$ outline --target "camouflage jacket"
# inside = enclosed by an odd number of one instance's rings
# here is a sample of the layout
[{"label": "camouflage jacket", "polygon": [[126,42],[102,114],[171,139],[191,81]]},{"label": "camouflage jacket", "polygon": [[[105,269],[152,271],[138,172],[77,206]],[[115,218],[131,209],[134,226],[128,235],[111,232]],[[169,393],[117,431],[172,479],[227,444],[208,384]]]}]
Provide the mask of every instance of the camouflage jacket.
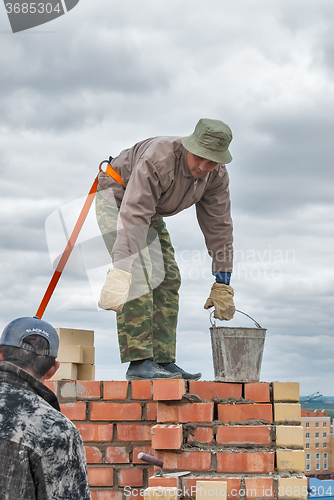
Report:
[{"label": "camouflage jacket", "polygon": [[203,233],[209,254],[212,258],[212,270],[216,272],[231,272],[233,257],[233,227],[231,214],[228,172],[225,165],[219,164],[212,171],[201,178],[194,178],[189,170],[186,157],[187,152],[181,143],[182,137],[156,137],[145,140],[122,152],[112,160],[112,165],[121,176],[127,189],[103,172],[98,175],[98,191],[109,202],[120,207],[120,222],[118,228],[126,231],[119,231],[113,250],[114,266],[130,272],[132,261],[130,256],[143,249],[148,227],[153,219],[172,216],[195,204],[198,223]]},{"label": "camouflage jacket", "polygon": [[84,449],[81,437],[73,423],[60,413],[59,405],[55,394],[34,377],[12,363],[2,361],[0,365],[0,500],[91,500],[88,484]]}]

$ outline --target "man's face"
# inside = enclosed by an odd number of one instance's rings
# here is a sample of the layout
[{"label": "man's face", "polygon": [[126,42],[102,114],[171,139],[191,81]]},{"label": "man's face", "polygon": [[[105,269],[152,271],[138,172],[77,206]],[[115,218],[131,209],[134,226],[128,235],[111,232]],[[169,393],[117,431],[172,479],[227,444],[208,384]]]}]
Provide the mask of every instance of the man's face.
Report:
[{"label": "man's face", "polygon": [[204,177],[208,173],[212,171],[218,164],[210,160],[195,155],[188,151],[186,159],[187,159],[187,164],[190,171],[193,177],[198,178]]}]

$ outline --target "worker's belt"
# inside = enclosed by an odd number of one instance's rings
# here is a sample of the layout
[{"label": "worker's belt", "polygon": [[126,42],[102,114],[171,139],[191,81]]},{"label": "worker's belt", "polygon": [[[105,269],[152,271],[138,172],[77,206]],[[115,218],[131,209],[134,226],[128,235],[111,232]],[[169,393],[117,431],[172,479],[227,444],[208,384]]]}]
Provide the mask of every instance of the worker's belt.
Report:
[{"label": "worker's belt", "polygon": [[117,182],[123,185],[125,189],[125,187],[126,187],[122,179],[120,174],[108,163],[107,168],[105,172],[108,176],[112,178]]}]

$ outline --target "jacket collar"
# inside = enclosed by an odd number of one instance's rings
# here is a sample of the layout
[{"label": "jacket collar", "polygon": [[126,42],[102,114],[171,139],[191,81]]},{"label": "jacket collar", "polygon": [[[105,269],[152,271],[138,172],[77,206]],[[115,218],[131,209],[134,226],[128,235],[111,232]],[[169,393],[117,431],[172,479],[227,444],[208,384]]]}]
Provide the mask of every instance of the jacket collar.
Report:
[{"label": "jacket collar", "polygon": [[7,383],[14,387],[20,389],[24,389],[33,392],[41,397],[55,409],[60,411],[59,403],[57,398],[55,394],[41,382],[21,368],[14,364],[3,360],[0,364],[0,383]]}]

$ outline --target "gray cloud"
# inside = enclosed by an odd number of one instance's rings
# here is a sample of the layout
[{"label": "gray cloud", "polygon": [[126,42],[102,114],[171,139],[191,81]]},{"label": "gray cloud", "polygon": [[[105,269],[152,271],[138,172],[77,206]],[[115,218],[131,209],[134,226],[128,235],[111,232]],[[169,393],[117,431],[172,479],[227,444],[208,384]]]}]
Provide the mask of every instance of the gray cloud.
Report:
[{"label": "gray cloud", "polygon": [[[99,162],[144,138],[156,135],[188,135],[200,117],[220,118],[230,125],[234,134],[231,149],[234,160],[229,166],[235,233],[236,258],[233,279],[237,307],[254,317],[267,331],[262,377],[266,380],[298,380],[304,394],[318,391],[331,396],[333,340],[333,205],[332,132],[333,6],[331,0],[308,0],[263,2],[242,0],[234,4],[213,0],[206,3],[188,0],[153,3],[145,0],[120,4],[109,2],[81,2],[71,12],[49,24],[26,33],[8,34],[8,19],[0,13],[0,143],[1,327],[16,317],[35,313],[53,272],[44,228],[45,220],[55,210],[86,195],[96,174]],[[213,281],[210,271],[210,263],[193,209],[167,220],[183,277],[179,323],[178,360],[186,369],[203,372],[205,378],[213,379],[208,312],[202,309]],[[97,378],[124,378],[125,370],[119,363],[115,318],[113,313],[97,310],[87,274],[64,273],[45,314],[45,319],[58,326],[93,329],[96,333]],[[251,321],[236,315],[229,325],[251,325]],[[95,235],[91,221],[86,228],[87,239]]]}]

